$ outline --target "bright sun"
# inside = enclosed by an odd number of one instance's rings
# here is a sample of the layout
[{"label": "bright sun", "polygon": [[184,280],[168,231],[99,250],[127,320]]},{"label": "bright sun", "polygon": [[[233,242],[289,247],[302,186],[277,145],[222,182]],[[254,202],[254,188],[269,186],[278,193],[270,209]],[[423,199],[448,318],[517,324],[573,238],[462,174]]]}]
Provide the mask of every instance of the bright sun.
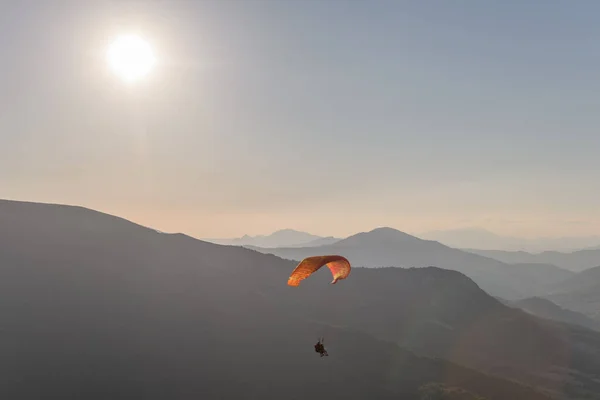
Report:
[{"label": "bright sun", "polygon": [[138,80],[148,74],[156,62],[156,58],[150,45],[140,37],[135,35],[119,36],[110,46],[108,50],[107,56],[109,64],[113,71],[123,79],[128,82],[132,82]]}]

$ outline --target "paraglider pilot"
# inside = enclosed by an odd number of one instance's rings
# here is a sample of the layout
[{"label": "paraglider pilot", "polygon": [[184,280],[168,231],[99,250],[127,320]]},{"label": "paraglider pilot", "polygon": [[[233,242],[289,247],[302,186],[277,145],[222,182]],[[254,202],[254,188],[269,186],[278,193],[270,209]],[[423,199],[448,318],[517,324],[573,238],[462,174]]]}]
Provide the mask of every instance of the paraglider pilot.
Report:
[{"label": "paraglider pilot", "polygon": [[328,354],[323,344],[323,338],[321,338],[315,345],[315,351],[319,353],[321,357],[326,356],[328,356]]}]

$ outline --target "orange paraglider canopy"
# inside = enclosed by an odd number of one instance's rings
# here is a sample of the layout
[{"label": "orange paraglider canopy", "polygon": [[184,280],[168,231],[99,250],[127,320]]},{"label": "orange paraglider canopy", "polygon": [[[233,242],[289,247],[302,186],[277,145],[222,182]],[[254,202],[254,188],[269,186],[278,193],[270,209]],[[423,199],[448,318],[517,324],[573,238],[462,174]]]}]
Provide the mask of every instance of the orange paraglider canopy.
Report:
[{"label": "orange paraglider canopy", "polygon": [[319,256],[307,257],[298,264],[288,279],[288,286],[299,286],[301,281],[307,278],[312,274],[325,265],[329,268],[334,278],[331,284],[335,284],[339,280],[347,278],[351,270],[350,262],[344,257],[337,255],[327,255],[323,256]]}]

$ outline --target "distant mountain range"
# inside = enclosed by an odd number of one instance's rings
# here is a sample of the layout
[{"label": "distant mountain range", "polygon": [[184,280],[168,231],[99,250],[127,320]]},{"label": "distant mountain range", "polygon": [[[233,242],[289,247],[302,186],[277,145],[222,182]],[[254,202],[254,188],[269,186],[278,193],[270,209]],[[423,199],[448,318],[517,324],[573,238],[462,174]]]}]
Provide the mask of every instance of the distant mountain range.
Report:
[{"label": "distant mountain range", "polygon": [[485,250],[522,251],[531,252],[535,253],[545,251],[561,251],[565,252],[591,248],[600,248],[600,236],[574,237],[544,238],[538,238],[532,239],[512,237],[498,235],[484,229],[474,228],[469,229],[463,229],[432,231],[419,234],[421,238],[438,241],[454,248]]},{"label": "distant mountain range", "polygon": [[269,235],[261,235],[253,236],[245,235],[239,238],[223,239],[203,239],[207,241],[218,244],[266,248],[289,247],[315,247],[333,243],[341,239],[333,237],[323,237],[291,229],[281,229]]},{"label": "distant mountain range", "polygon": [[[541,317],[573,323],[596,329],[596,321],[600,321],[600,295],[600,273],[596,279],[590,279],[593,273],[575,274],[600,265],[600,249],[587,249],[570,252],[547,251],[535,254],[521,251],[513,252],[497,250],[456,249],[433,240],[424,240],[391,228],[378,228],[368,232],[359,233],[344,239],[330,238],[315,239],[304,246],[297,244],[285,247],[268,248],[252,245],[243,246],[257,251],[299,261],[307,256],[317,254],[342,254],[352,259],[354,264],[369,267],[397,266],[402,267],[418,267],[435,266],[460,271],[471,278],[489,293],[503,299],[511,299],[511,304]],[[464,229],[480,239],[486,235],[486,231]],[[560,286],[583,280],[579,290]],[[299,231],[296,242],[315,237]],[[289,232],[288,237],[296,236],[296,231],[285,230],[279,232]],[[500,237],[488,232],[490,238]],[[269,236],[277,239],[278,233]],[[447,231],[448,235],[457,231]]]},{"label": "distant mountain range", "polygon": [[[421,239],[437,241],[450,247],[462,249],[486,256],[506,261],[503,259],[519,259],[508,263],[535,262],[541,261],[531,261],[542,252],[542,260],[548,254],[556,253],[560,254],[574,252],[580,250],[600,250],[600,236],[549,238],[541,238],[531,239],[502,236],[483,229],[462,229],[426,232],[418,235]],[[299,247],[314,247],[336,243],[343,238],[331,237],[324,237],[291,229],[282,229],[271,234],[253,236],[245,235],[239,238],[219,239],[202,239],[207,241],[219,244],[264,248]],[[493,255],[504,252],[517,254],[512,256]],[[518,254],[524,254],[530,258],[518,257]],[[550,261],[544,261],[544,263],[555,264]]]},{"label": "distant mountain range", "polygon": [[546,288],[569,277],[575,273],[552,265],[540,264],[508,264],[493,259],[452,248],[435,241],[424,240],[391,228],[378,228],[371,231],[357,234],[331,244],[313,248],[285,248],[267,249],[255,248],[255,250],[298,261],[311,255],[340,254],[352,260],[354,265],[374,268],[391,266],[402,267],[425,267],[432,266],[459,271],[468,276],[490,294],[512,300],[520,299],[546,293]]},{"label": "distant mountain range", "polygon": [[[566,399],[586,398],[600,399],[600,333],[569,325],[559,325],[502,305],[461,273],[437,268],[354,268],[350,278],[333,287],[322,269],[296,289],[286,286],[287,277],[297,263],[236,246],[221,246],[177,234],[163,234],[112,216],[77,207],[0,201],[0,269],[2,354],[0,368],[3,372],[0,396],[9,399],[52,398],[119,399],[211,398],[370,399],[424,399],[422,391],[437,387],[470,399],[550,400],[550,394]],[[323,334],[330,356],[321,360],[312,349],[315,339]],[[378,238],[367,234],[367,242]]]},{"label": "distant mountain range", "polygon": [[[366,399],[424,399],[423,390],[434,387],[470,398],[532,400],[600,398],[600,332],[551,321],[505,306],[484,292],[470,279],[459,272],[435,268],[354,268],[350,277],[333,287],[322,269],[296,289],[286,286],[287,277],[297,263],[236,246],[223,246],[201,241],[179,234],[163,234],[115,217],[81,208],[0,201],[0,281],[2,318],[0,323],[3,351],[0,364],[3,375],[0,395],[6,399],[55,398],[116,399],[215,398]],[[350,238],[344,245],[399,245],[430,249],[412,236],[384,229]],[[331,356],[320,360],[311,347],[322,334]]]},{"label": "distant mountain range", "polygon": [[568,270],[577,272],[598,266],[600,266],[600,249],[588,249],[570,252],[565,252],[547,251],[535,254],[521,251],[513,252],[494,250],[485,250],[463,249],[466,251],[486,257],[492,258],[503,262],[512,264],[521,263],[532,263],[551,264]]},{"label": "distant mountain range", "polygon": [[500,299],[504,304],[520,308],[537,316],[579,325],[600,331],[600,266],[578,273],[547,287],[546,295],[542,297],[534,297],[516,301],[508,301],[504,299]]}]

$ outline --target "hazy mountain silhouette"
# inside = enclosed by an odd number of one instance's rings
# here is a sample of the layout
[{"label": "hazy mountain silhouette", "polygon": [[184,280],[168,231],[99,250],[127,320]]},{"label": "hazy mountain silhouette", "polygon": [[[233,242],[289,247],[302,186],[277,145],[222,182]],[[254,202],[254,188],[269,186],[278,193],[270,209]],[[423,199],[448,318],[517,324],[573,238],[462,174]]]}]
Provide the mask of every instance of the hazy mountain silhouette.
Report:
[{"label": "hazy mountain silhouette", "polygon": [[[350,278],[332,287],[324,269],[295,289],[286,286],[287,277],[296,263],[239,247],[214,245],[179,234],[166,235],[104,214],[80,208],[0,201],[0,289],[3,294],[1,328],[3,355],[0,363],[3,379],[0,391],[4,398],[162,399],[167,398],[330,398],[419,399],[418,390],[431,381],[463,389],[489,399],[543,399],[523,385],[481,374],[484,372],[541,387],[564,398],[600,398],[600,335],[590,330],[538,319],[522,311],[506,307],[486,294],[473,281],[458,272],[434,268],[355,268]],[[320,360],[311,347],[319,335],[325,335],[330,357]],[[421,356],[395,346],[399,344]]]},{"label": "hazy mountain silhouette", "polygon": [[[311,248],[323,246],[335,243],[342,239],[332,237],[325,237],[316,239],[307,243],[295,245],[285,246],[281,248]],[[243,245],[243,247],[261,252],[268,250],[273,249],[273,248],[269,248],[257,246],[247,245]],[[273,247],[278,248],[280,247]]]},{"label": "hazy mountain silhouette", "polygon": [[259,251],[276,255],[287,259],[300,260],[310,255],[339,254],[351,258],[354,265],[369,267],[384,267],[388,266],[405,267],[422,267],[433,266],[460,271],[471,278],[490,294],[509,299],[517,299],[545,293],[545,287],[561,281],[574,274],[552,265],[533,264],[511,265],[489,258],[445,246],[439,242],[424,240],[391,228],[378,228],[371,231],[357,234],[332,244],[315,248],[294,248],[256,249]]},{"label": "hazy mountain silhouette", "polygon": [[600,249],[588,249],[571,252],[565,252],[547,251],[535,254],[522,251],[515,252],[511,252],[495,250],[484,250],[464,249],[467,251],[479,255],[495,259],[507,263],[533,263],[552,264],[564,269],[576,272],[582,271],[600,265]]},{"label": "hazy mountain silhouette", "polygon": [[206,241],[219,244],[252,247],[270,248],[285,247],[293,247],[297,246],[310,247],[318,246],[335,242],[340,239],[332,237],[323,237],[304,232],[297,231],[292,229],[284,229],[275,232],[269,235],[261,235],[253,236],[245,235],[241,238],[225,239],[203,239]]},{"label": "hazy mountain silhouette", "polygon": [[337,242],[342,239],[331,236],[328,237],[322,237],[303,244],[302,243],[294,245],[288,246],[286,247],[315,247],[332,244]]},{"label": "hazy mountain silhouette", "polygon": [[595,320],[586,316],[584,314],[563,308],[548,299],[537,297],[533,297],[531,298],[525,299],[513,302],[510,305],[521,309],[539,317],[581,326],[599,331],[600,331],[600,321]]},{"label": "hazy mountain silhouette", "polygon": [[[439,382],[493,399],[546,399],[529,388],[438,359],[424,358],[349,327],[337,327],[313,321],[315,309],[297,302],[298,298],[315,299],[319,292],[291,289],[284,284],[295,263],[239,247],[213,245],[179,234],[166,235],[112,216],[77,207],[0,201],[0,289],[2,294],[0,332],[2,349],[0,394],[6,399],[60,398],[111,399],[219,398],[356,399],[418,399],[419,388],[431,382]],[[331,357],[320,359],[311,348],[318,335],[325,335]]]},{"label": "hazy mountain silhouette", "polygon": [[557,304],[565,308],[582,313],[600,322],[600,267],[594,267],[581,272],[551,287],[551,293],[545,297]]},{"label": "hazy mountain silhouette", "polygon": [[425,239],[438,241],[451,247],[468,249],[489,250],[518,251],[536,252],[549,251],[574,251],[600,245],[600,236],[576,237],[546,238],[533,238],[535,239],[512,237],[499,235],[480,228],[467,228],[465,229],[442,230],[427,232],[418,235]]}]

